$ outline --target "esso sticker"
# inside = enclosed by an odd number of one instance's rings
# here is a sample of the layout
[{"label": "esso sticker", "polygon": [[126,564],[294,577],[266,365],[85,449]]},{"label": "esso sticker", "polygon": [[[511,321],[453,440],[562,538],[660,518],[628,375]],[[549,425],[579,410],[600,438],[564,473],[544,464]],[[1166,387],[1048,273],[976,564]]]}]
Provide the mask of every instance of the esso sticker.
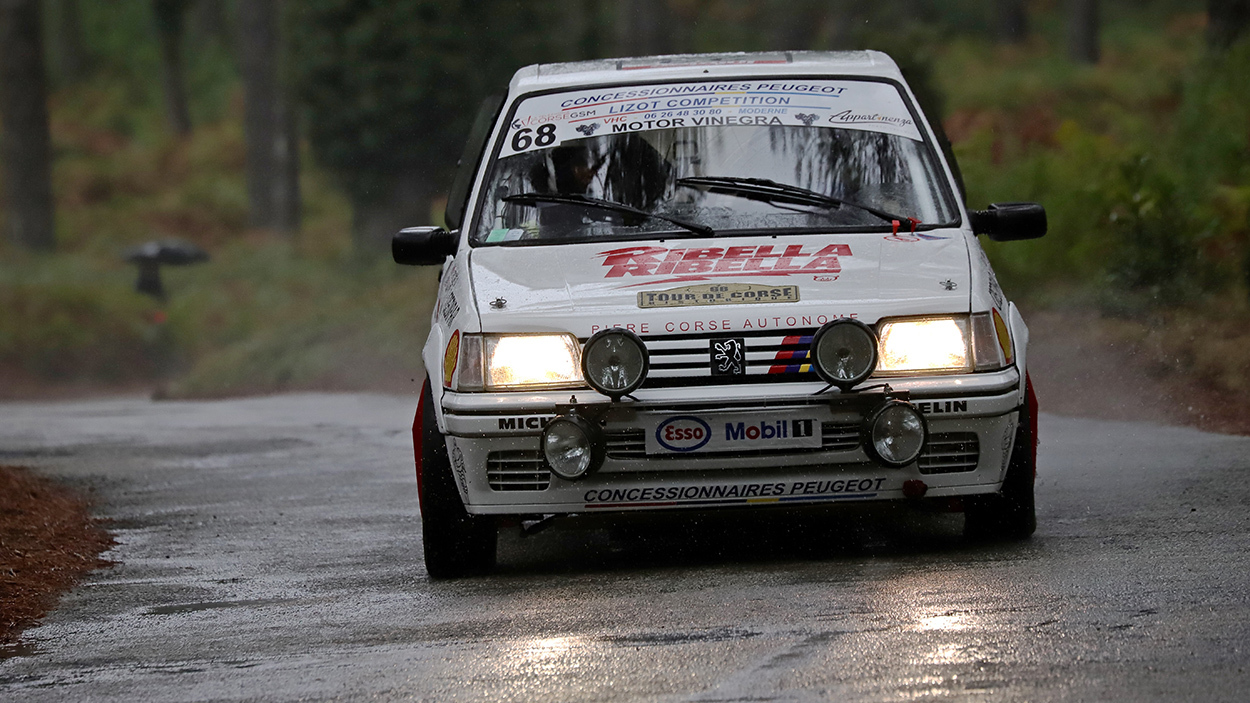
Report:
[{"label": "esso sticker", "polygon": [[655,432],[655,437],[660,446],[668,450],[678,452],[689,452],[697,450],[706,445],[711,439],[711,428],[706,422],[696,416],[677,416],[667,419],[660,423]]}]

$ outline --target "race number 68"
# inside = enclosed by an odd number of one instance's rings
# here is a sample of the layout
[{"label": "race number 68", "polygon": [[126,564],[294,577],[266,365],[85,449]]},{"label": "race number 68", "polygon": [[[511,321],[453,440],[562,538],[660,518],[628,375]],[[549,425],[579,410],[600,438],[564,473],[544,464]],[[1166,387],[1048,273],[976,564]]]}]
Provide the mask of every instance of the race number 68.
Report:
[{"label": "race number 68", "polygon": [[528,128],[519,129],[514,134],[511,144],[513,151],[524,151],[532,145],[543,147],[551,145],[555,140],[555,124],[548,123],[538,127],[534,138],[529,135],[534,131]]}]

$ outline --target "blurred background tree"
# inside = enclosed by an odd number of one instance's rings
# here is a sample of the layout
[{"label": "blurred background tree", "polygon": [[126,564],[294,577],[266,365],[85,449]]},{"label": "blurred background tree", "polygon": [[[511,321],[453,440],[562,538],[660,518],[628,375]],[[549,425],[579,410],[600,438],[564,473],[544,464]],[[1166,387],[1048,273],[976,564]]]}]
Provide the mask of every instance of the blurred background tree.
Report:
[{"label": "blurred background tree", "polygon": [[161,80],[164,92],[167,117],[170,129],[179,136],[189,135],[192,129],[183,74],[183,59],[184,17],[191,0],[152,0],[156,31],[161,59]]},{"label": "blurred background tree", "polygon": [[586,10],[584,3],[529,4],[506,1],[416,0],[402,4],[369,0],[308,0],[299,4],[295,25],[299,91],[309,118],[309,138],[315,158],[336,175],[352,202],[354,243],[361,252],[389,251],[389,237],[400,227],[434,220],[430,205],[446,184],[478,104],[489,92],[502,90],[512,71],[524,63],[574,57],[558,43],[580,47],[579,37],[562,34],[570,16]]},{"label": "blurred background tree", "polygon": [[23,247],[36,250],[50,251],[55,248],[54,217],[50,178],[51,161],[47,93],[43,51],[41,7],[38,0],[0,0],[0,128],[0,159],[3,163],[4,228],[10,240]]},{"label": "blurred background tree", "polygon": [[239,5],[239,33],[238,50],[240,71],[244,87],[244,128],[247,147],[246,174],[249,209],[249,224],[254,227],[273,229],[288,234],[298,231],[300,223],[299,154],[296,112],[290,87],[290,65],[281,18],[284,3],[279,0],[249,0]]}]

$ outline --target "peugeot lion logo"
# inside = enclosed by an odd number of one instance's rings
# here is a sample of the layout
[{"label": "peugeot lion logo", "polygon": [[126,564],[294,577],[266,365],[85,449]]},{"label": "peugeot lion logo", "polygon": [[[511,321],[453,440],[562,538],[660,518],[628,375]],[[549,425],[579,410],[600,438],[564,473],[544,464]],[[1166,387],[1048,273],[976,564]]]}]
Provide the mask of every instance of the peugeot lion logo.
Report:
[{"label": "peugeot lion logo", "polygon": [[818,117],[816,114],[800,113],[795,113],[794,118],[801,122],[806,126],[810,127],[816,121]]},{"label": "peugeot lion logo", "polygon": [[745,346],[742,338],[730,338],[728,339],[712,340],[710,345],[711,359],[711,370],[713,375],[734,375],[739,376],[745,374]]}]

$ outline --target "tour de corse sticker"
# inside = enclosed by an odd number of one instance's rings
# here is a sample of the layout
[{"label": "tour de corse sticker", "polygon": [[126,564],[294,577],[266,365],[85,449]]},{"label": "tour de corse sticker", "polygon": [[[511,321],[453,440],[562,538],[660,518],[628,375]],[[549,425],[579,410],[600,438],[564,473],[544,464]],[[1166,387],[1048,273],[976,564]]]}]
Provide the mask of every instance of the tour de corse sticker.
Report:
[{"label": "tour de corse sticker", "polygon": [[719,283],[678,287],[660,291],[642,291],[637,294],[637,306],[642,309],[735,304],[780,303],[790,303],[799,302],[799,290],[797,286],[791,285],[774,286],[768,285],[737,283]]},{"label": "tour de corse sticker", "polygon": [[592,136],[675,128],[747,125],[853,129],[885,133],[921,142],[922,136],[900,94],[892,84],[867,81],[840,81],[789,79],[770,79],[727,82],[696,82],[603,88],[547,94],[524,99],[509,124],[502,151],[504,157]]}]

